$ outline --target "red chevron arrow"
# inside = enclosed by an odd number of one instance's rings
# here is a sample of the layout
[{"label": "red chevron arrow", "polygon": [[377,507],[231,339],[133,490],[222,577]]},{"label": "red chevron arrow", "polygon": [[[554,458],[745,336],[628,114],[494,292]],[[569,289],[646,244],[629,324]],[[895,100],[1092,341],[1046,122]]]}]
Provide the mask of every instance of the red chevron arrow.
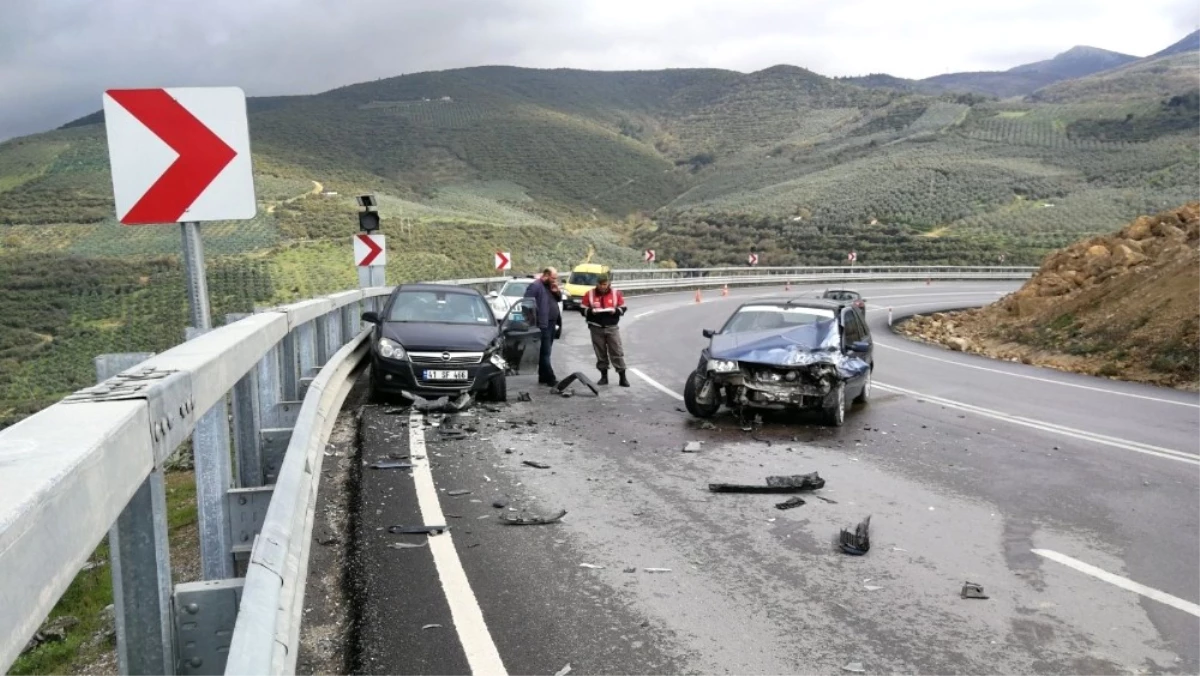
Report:
[{"label": "red chevron arrow", "polygon": [[377,258],[379,254],[383,252],[383,248],[376,244],[372,237],[368,234],[358,234],[357,237],[369,250],[362,260],[357,263],[358,266],[370,266],[373,261]]},{"label": "red chevron arrow", "polygon": [[184,213],[238,154],[234,150],[163,89],[134,89],[130,90],[107,90],[107,94],[180,155],[120,220],[124,224],[169,223],[184,220]]},{"label": "red chevron arrow", "polygon": [[510,259],[507,252],[495,252],[495,267],[499,270],[504,270],[509,268],[510,264]]}]

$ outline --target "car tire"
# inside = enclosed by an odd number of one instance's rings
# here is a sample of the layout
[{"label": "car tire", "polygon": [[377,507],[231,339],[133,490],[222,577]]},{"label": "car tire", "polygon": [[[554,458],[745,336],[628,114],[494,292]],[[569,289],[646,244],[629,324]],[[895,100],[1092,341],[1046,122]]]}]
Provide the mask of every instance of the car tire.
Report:
[{"label": "car tire", "polygon": [[717,401],[707,404],[702,404],[697,399],[697,395],[703,384],[704,378],[699,373],[694,371],[689,377],[685,385],[684,394],[685,405],[689,413],[696,417],[703,418],[713,418],[719,410],[721,402]]},{"label": "car tire", "polygon": [[503,403],[507,401],[507,378],[502,374],[493,378],[486,390],[486,396],[489,401]]},{"label": "car tire", "polygon": [[859,395],[855,398],[854,402],[860,404],[865,404],[869,403],[871,393],[873,373],[873,368],[869,368],[867,372],[863,387]]},{"label": "car tire", "polygon": [[846,409],[845,386],[845,381],[840,381],[835,386],[833,393],[834,397],[834,401],[833,405],[825,407],[824,413],[827,424],[834,427],[840,427],[844,425]]}]

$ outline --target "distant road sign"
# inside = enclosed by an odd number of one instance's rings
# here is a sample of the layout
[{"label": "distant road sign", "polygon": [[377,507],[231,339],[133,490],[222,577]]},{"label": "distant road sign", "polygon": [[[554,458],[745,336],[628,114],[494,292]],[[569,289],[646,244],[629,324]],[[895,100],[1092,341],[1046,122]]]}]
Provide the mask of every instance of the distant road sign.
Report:
[{"label": "distant road sign", "polygon": [[857,258],[857,255],[855,251],[853,251],[848,254],[848,261],[851,262],[855,262]]},{"label": "distant road sign", "polygon": [[748,264],[753,266],[758,264],[759,260],[757,253],[751,253],[748,257]]},{"label": "distant road sign", "polygon": [[386,260],[385,235],[375,234],[359,233],[353,239],[355,266],[362,267],[385,266]]},{"label": "distant road sign", "polygon": [[644,253],[644,258],[645,262],[655,262],[656,258],[656,251],[647,249]]},{"label": "distant road sign", "polygon": [[252,219],[257,213],[252,168],[245,93],[238,87],[123,89],[107,90],[102,98],[117,217],[125,225]]},{"label": "distant road sign", "polygon": [[494,265],[497,270],[508,270],[512,268],[511,259],[511,252],[496,252],[494,255]]}]

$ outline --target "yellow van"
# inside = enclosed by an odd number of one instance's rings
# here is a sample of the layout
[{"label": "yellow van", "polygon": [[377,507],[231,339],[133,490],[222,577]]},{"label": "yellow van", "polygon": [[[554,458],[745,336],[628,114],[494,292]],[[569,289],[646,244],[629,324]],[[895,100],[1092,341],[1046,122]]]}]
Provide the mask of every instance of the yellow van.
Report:
[{"label": "yellow van", "polygon": [[584,295],[596,286],[599,275],[610,271],[609,266],[591,263],[579,264],[574,268],[563,286],[566,296],[563,302],[563,310],[579,309]]}]

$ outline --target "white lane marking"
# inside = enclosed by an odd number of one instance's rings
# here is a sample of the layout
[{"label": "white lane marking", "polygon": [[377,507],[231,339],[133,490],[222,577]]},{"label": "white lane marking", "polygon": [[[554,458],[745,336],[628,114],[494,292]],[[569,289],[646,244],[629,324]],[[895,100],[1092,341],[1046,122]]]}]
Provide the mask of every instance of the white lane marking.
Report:
[{"label": "white lane marking", "polygon": [[[494,674],[503,676],[507,673],[484,619],[481,609],[457,554],[450,530],[440,535],[429,536],[429,546],[447,600],[458,637],[464,651],[472,674]],[[410,450],[416,492],[422,519],[425,525],[446,525],[440,503],[429,463],[424,434],[424,421],[421,413],[413,411],[410,416]]]},{"label": "white lane marking", "polygon": [[918,392],[875,381],[873,385],[880,389],[916,397],[948,407],[1007,422],[1117,448],[1193,464],[1200,465],[1200,456],[1176,450],[1108,436],[1006,413]]},{"label": "white lane marking", "polygon": [[1200,606],[1161,591],[1108,572],[1079,560],[1052,550],[1032,549],[1033,553],[1109,583],[1126,590],[1133,592],[1196,616],[1200,618]]},{"label": "white lane marking", "polygon": [[637,368],[630,368],[629,370],[655,388],[672,397],[680,401],[684,401],[684,397],[681,394],[677,393],[658,382]]},{"label": "white lane marking", "polygon": [[654,314],[659,310],[653,309],[635,315],[630,319],[637,319]]},{"label": "white lane marking", "polygon": [[1010,372],[962,362],[955,360],[938,357],[904,349],[876,341],[875,345],[891,350],[936,361],[988,372],[1080,389],[1162,403],[1196,408],[1200,408],[1200,404],[1179,401],[1124,392],[1052,379]]},{"label": "white lane marking", "polygon": [[[1191,464],[1200,465],[1200,456],[1175,450],[1089,432],[959,402],[917,392],[874,381],[872,385],[884,390],[913,396],[948,407],[1019,425],[1113,447]],[[683,400],[682,396],[666,387],[638,369],[629,369],[655,388],[678,400]]]}]

